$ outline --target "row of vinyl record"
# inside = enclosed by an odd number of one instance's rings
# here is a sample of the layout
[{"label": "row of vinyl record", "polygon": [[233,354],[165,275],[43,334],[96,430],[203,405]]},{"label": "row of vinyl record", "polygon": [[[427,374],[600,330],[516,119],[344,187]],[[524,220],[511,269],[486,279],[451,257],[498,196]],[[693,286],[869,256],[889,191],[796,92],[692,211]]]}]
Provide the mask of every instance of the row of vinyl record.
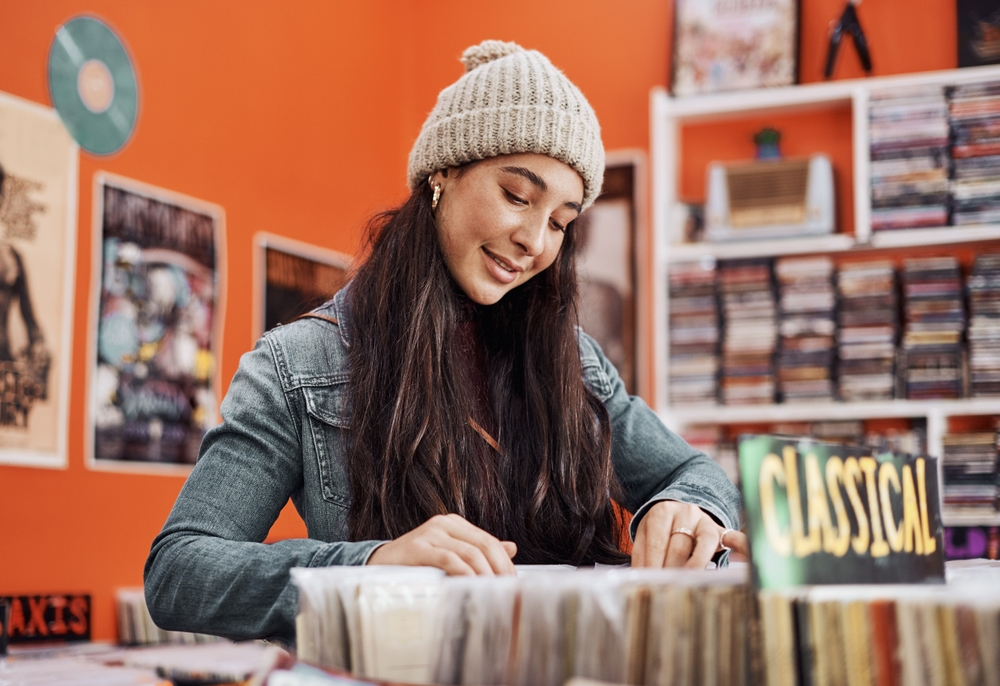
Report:
[{"label": "row of vinyl record", "polygon": [[1000,223],[1000,81],[948,87],[920,86],[873,93],[869,104],[871,177],[872,228],[876,231],[932,226]]},{"label": "row of vinyl record", "polygon": [[361,678],[411,683],[557,686],[574,677],[634,685],[857,684],[1000,684],[1000,567],[982,561],[949,569],[947,585],[813,587],[755,594],[749,585],[746,564],[719,570],[519,570],[520,577],[450,578],[428,568],[336,568],[292,570],[300,601],[297,629],[298,659],[329,669],[348,671]]},{"label": "row of vinyl record", "polygon": [[744,404],[802,401],[917,399],[946,399],[1000,395],[1000,254],[979,254],[966,276],[954,255],[904,259],[900,267],[888,259],[836,264],[830,256],[794,257],[674,265],[669,275],[669,391],[671,404],[713,403]]}]

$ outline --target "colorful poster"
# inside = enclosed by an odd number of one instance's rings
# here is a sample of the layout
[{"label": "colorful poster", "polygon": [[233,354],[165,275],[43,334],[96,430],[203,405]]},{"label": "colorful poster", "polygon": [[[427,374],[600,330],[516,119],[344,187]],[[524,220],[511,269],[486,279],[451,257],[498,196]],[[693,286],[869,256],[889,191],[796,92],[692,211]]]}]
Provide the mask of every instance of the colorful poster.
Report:
[{"label": "colorful poster", "polygon": [[675,31],[672,92],[677,96],[794,84],[797,78],[798,0],[677,0],[675,7]]},{"label": "colorful poster", "polygon": [[944,548],[936,459],[891,453],[873,454],[867,449],[803,439],[768,436],[747,436],[740,439],[739,457],[751,552],[753,581],[758,588],[772,589],[807,584],[944,582]]},{"label": "colorful poster", "polygon": [[61,468],[67,466],[67,428],[75,264],[78,149],[54,110],[0,93],[0,463]]},{"label": "colorful poster", "polygon": [[289,322],[326,302],[348,282],[351,259],[348,255],[295,240],[259,232],[255,237],[256,248],[255,261],[255,276],[254,339],[278,325]]},{"label": "colorful poster", "polygon": [[99,217],[98,256],[95,272],[99,277],[91,386],[92,397],[93,465],[102,467],[136,464],[194,464],[204,432],[218,421],[218,394],[217,364],[222,322],[222,241],[223,213],[220,207],[116,177],[102,174],[98,179],[96,210]]}]

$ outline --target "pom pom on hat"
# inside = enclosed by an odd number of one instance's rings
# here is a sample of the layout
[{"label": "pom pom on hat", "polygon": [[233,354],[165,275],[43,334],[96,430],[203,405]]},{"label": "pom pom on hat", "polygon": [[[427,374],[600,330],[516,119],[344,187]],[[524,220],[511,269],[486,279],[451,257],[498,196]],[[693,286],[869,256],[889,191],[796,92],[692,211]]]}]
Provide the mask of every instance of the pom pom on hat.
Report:
[{"label": "pom pom on hat", "polygon": [[480,66],[511,54],[525,51],[522,47],[516,43],[491,40],[487,40],[477,45],[467,48],[461,56],[461,60],[465,67],[466,72],[470,72]]},{"label": "pom pom on hat", "polygon": [[540,153],[562,161],[577,171],[584,182],[583,209],[589,207],[599,195],[603,179],[605,156],[596,115],[579,89],[541,53],[523,48],[515,43],[489,40],[466,49],[461,58],[466,70],[464,76],[441,92],[410,153],[408,172],[410,189],[417,190],[433,172],[504,154]]}]

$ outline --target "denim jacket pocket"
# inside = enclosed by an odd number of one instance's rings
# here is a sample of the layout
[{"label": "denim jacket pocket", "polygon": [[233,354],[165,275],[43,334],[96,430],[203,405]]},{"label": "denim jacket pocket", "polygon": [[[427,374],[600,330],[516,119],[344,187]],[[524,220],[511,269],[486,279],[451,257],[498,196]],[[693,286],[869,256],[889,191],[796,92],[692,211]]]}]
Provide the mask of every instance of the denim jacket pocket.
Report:
[{"label": "denim jacket pocket", "polygon": [[346,379],[345,382],[322,386],[309,386],[302,389],[309,418],[309,430],[312,436],[315,453],[322,489],[323,498],[328,501],[345,507],[349,507],[349,484],[343,459],[344,439],[343,431],[348,428],[345,410]]}]

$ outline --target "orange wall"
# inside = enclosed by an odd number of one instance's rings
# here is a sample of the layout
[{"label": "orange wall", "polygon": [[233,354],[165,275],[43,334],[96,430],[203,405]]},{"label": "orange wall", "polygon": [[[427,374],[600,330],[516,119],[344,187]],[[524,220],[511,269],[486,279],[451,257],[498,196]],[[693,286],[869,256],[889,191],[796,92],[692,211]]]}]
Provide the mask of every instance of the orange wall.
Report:
[{"label": "orange wall", "polygon": [[[265,230],[353,253],[365,218],[405,195],[405,158],[410,138],[398,100],[404,78],[400,65],[410,60],[399,39],[411,4],[386,1],[299,4],[300,11],[288,11],[288,3],[206,2],[137,3],[130,0],[5,3],[0,24],[0,90],[48,105],[45,64],[55,27],[81,12],[94,13],[116,28],[132,54],[140,82],[140,113],[134,137],[122,153],[104,159],[81,153],[79,224],[69,438],[69,469],[62,471],[0,466],[0,594],[68,591],[93,593],[94,637],[114,637],[113,589],[142,584],[142,563],[184,480],[175,476],[145,476],[89,471],[84,465],[84,418],[93,228],[91,219],[94,172],[106,170],[220,204],[226,211],[228,274],[222,377],[228,385],[242,353],[251,346],[251,292],[252,236]],[[305,528],[288,516],[277,533],[296,535]]]},{"label": "orange wall", "polygon": [[[276,233],[346,252],[355,252],[365,218],[404,197],[406,154],[439,90],[462,72],[457,58],[465,47],[486,38],[510,39],[543,51],[582,88],[599,114],[608,148],[648,148],[648,88],[668,83],[672,5],[661,0],[516,0],[479,2],[387,0],[347,3],[242,1],[139,3],[129,0],[51,0],[4,4],[0,24],[0,90],[48,105],[44,64],[55,27],[79,13],[94,13],[115,27],[132,53],[140,81],[140,114],[134,138],[122,152],[106,159],[81,154],[79,224],[68,470],[0,467],[0,593],[88,592],[94,595],[94,636],[114,637],[113,592],[116,587],[140,585],[144,558],[181,485],[182,478],[91,472],[84,465],[84,400],[86,396],[86,348],[91,272],[93,175],[98,170],[109,171],[220,204],[226,209],[228,274],[222,377],[228,384],[242,352],[251,346],[251,240],[258,230]],[[953,67],[955,62],[954,1],[886,0],[862,5],[859,12],[871,37],[877,74]],[[816,80],[824,58],[826,23],[841,11],[843,0],[803,1],[803,80]],[[302,524],[286,510],[271,537],[302,535]],[[837,77],[858,75],[854,55],[844,49]],[[716,143],[710,134],[697,142],[699,158],[710,158]]]}]

